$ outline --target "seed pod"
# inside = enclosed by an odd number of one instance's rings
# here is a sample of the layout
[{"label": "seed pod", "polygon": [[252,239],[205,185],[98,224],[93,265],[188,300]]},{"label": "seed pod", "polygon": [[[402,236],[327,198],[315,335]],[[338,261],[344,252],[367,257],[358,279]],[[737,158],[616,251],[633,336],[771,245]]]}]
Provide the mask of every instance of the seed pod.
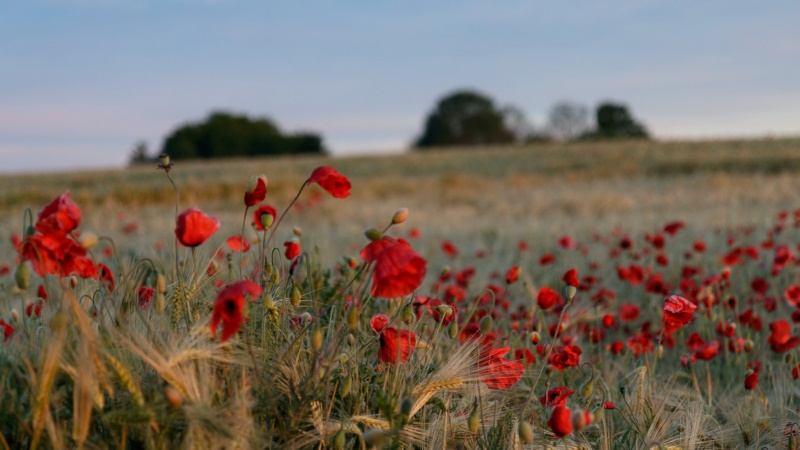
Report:
[{"label": "seed pod", "polygon": [[469,430],[473,433],[477,433],[479,429],[480,423],[480,418],[478,414],[477,408],[473,408],[473,410],[470,414],[468,418],[468,426]]},{"label": "seed pod", "polygon": [[290,300],[291,304],[294,308],[297,308],[300,304],[301,298],[301,294],[299,289],[296,285],[292,289],[290,296]]},{"label": "seed pod", "polygon": [[335,433],[331,441],[331,445],[334,450],[344,450],[346,442],[345,430],[341,429]]},{"label": "seed pod", "polygon": [[491,329],[492,325],[492,321],[491,317],[487,315],[482,318],[479,323],[479,328],[481,333],[484,334],[488,332]]},{"label": "seed pod", "polygon": [[311,339],[311,343],[312,349],[317,353],[322,347],[324,339],[323,333],[319,327],[315,327],[312,333]]},{"label": "seed pod", "polygon": [[347,313],[347,324],[350,329],[354,330],[358,327],[359,323],[359,314],[357,306],[351,305]]},{"label": "seed pod", "polygon": [[369,240],[373,242],[378,241],[383,237],[382,233],[374,227],[370,227],[365,230],[365,235]]},{"label": "seed pod", "polygon": [[567,298],[567,299],[571,301],[573,299],[577,292],[577,288],[574,286],[568,285],[565,289],[565,294]]},{"label": "seed pod", "polygon": [[458,328],[457,323],[454,321],[448,325],[448,330],[447,328],[449,338],[451,339],[455,339],[458,333]]},{"label": "seed pod", "polygon": [[518,436],[522,442],[528,444],[533,442],[534,437],[533,430],[531,426],[528,422],[524,421],[520,421],[518,428]]},{"label": "seed pod", "polygon": [[352,387],[352,380],[350,376],[344,378],[341,385],[340,392],[341,397],[346,397],[350,394]]},{"label": "seed pod", "polygon": [[28,288],[30,280],[30,272],[26,263],[22,261],[18,266],[15,273],[15,278],[16,286],[21,290],[25,290]]},{"label": "seed pod", "polygon": [[414,315],[413,307],[412,303],[408,302],[403,308],[402,313],[402,320],[405,324],[409,324],[413,321]]}]

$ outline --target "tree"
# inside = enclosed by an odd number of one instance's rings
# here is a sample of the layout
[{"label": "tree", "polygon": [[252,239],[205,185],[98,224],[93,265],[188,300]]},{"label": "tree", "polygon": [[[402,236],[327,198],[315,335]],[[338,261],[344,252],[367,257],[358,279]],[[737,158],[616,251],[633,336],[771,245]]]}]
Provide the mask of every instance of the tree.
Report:
[{"label": "tree", "polygon": [[421,148],[437,146],[460,145],[466,146],[505,143],[515,142],[515,132],[508,128],[505,116],[502,111],[495,107],[493,100],[483,94],[473,91],[465,90],[452,93],[440,99],[434,109],[427,117],[422,135],[416,140],[415,146]]},{"label": "tree", "polygon": [[596,112],[597,129],[595,134],[599,138],[649,138],[649,134],[644,126],[636,121],[629,113],[626,105],[609,102],[604,102],[599,105]]},{"label": "tree", "polygon": [[580,104],[564,101],[556,104],[550,110],[548,122],[548,128],[553,138],[562,141],[571,141],[577,139],[589,129],[588,116],[589,118],[588,109]]},{"label": "tree", "polygon": [[236,115],[224,112],[214,112],[203,122],[185,124],[174,131],[166,138],[162,147],[162,152],[179,159],[269,155],[312,153],[323,153],[324,149],[321,136],[311,133],[283,134],[271,120],[264,118],[252,119],[246,116]]},{"label": "tree", "polygon": [[130,165],[134,165],[148,163],[153,161],[154,157],[150,156],[147,144],[143,141],[138,141],[134,146],[132,150],[130,155],[129,160]]}]

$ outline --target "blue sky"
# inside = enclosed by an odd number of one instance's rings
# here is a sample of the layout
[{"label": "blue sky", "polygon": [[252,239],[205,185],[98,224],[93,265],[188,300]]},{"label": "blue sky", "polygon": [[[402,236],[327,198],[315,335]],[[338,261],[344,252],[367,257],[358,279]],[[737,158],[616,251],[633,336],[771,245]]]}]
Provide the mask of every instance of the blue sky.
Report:
[{"label": "blue sky", "polygon": [[178,124],[203,119],[210,111],[219,109],[273,118],[285,130],[315,130],[322,134],[335,155],[402,150],[419,134],[424,117],[439,97],[459,87],[484,91],[500,103],[518,105],[538,127],[544,124],[549,107],[559,100],[573,100],[593,107],[602,100],[624,101],[658,138],[698,138],[800,134],[800,2],[792,1],[525,1],[406,1],[128,0],[0,0],[0,172],[123,165],[136,140],[145,140],[153,151]]}]

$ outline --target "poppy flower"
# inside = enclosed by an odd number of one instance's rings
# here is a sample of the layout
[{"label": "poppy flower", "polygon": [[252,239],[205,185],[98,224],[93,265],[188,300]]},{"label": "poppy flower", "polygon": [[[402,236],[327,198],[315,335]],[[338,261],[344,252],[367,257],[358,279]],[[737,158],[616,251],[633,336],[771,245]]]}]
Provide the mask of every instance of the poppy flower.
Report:
[{"label": "poppy flower", "polygon": [[263,215],[268,214],[272,215],[273,219],[277,218],[277,210],[271,205],[266,204],[260,206],[255,210],[253,218],[254,218],[254,225],[256,230],[263,231],[265,228],[263,224],[262,217]]},{"label": "poppy flower", "polygon": [[113,273],[109,267],[102,263],[97,263],[97,269],[99,273],[100,282],[101,281],[105,284],[109,292],[113,292],[115,289],[115,281]]},{"label": "poppy flower", "polygon": [[404,363],[408,360],[416,345],[417,338],[414,333],[407,330],[398,330],[392,327],[386,327],[380,334],[380,348],[378,357],[381,362],[395,364],[400,363]]},{"label": "poppy flower", "polygon": [[350,196],[351,183],[346,177],[333,168],[322,166],[324,167],[319,167],[314,170],[308,180],[309,183],[316,183],[335,198],[345,198]]},{"label": "poppy flower", "polygon": [[557,405],[553,410],[550,418],[547,423],[552,431],[558,438],[562,438],[573,431],[572,415],[572,411],[564,405]]},{"label": "poppy flower", "polygon": [[568,235],[565,235],[560,238],[559,237],[558,244],[564,249],[573,249],[577,248],[577,244],[572,237]]},{"label": "poppy flower", "polygon": [[549,287],[542,287],[537,294],[537,302],[538,306],[544,310],[546,310],[552,307],[557,303],[560,303],[561,299],[560,295],[556,291]]},{"label": "poppy flower", "polygon": [[301,252],[301,248],[298,242],[294,241],[288,241],[283,244],[286,248],[285,249],[285,257],[290,260],[296,258]]},{"label": "poppy flower", "polygon": [[671,333],[692,322],[697,306],[692,303],[688,300],[682,297],[675,295],[671,295],[665,299],[663,307],[664,316],[663,318],[665,331]]},{"label": "poppy flower", "polygon": [[372,277],[373,284],[371,292],[373,296],[385,298],[403,297],[412,293],[420,286],[426,273],[427,262],[415,252],[411,246],[403,239],[395,240],[389,237],[384,237],[388,244],[383,250],[377,253],[370,253],[369,258],[374,261],[375,265]]},{"label": "poppy flower", "polygon": [[545,395],[540,398],[540,403],[546,407],[565,406],[567,398],[576,392],[567,387],[561,386],[563,387],[558,387],[548,390]]},{"label": "poppy flower", "polygon": [[640,308],[638,305],[630,304],[622,304],[619,309],[619,316],[620,322],[630,322],[634,321],[638,319],[640,315]]},{"label": "poppy flower", "polygon": [[614,317],[610,314],[605,314],[602,318],[602,323],[604,327],[608,329],[613,327],[616,323]]},{"label": "poppy flower", "polygon": [[35,229],[45,235],[65,235],[76,229],[80,225],[81,219],[81,213],[79,207],[71,200],[69,191],[56,198],[42,210],[39,214]]},{"label": "poppy flower", "polygon": [[554,348],[548,359],[548,363],[556,370],[563,370],[569,367],[573,367],[579,364],[582,352],[580,347],[573,345],[565,345]]},{"label": "poppy flower", "polygon": [[97,271],[93,261],[85,256],[87,252],[77,242],[65,235],[57,234],[35,234],[27,238],[20,245],[22,261],[30,261],[35,272],[41,276],[48,274],[60,276],[67,276],[74,273],[83,278],[93,278],[97,276]]},{"label": "poppy flower", "polygon": [[506,276],[506,281],[508,285],[512,284],[517,281],[518,278],[520,273],[520,268],[517,266],[513,266],[515,267],[510,268],[507,273]]},{"label": "poppy flower", "polygon": [[744,381],[744,385],[746,390],[753,390],[757,386],[759,374],[758,371],[753,371],[746,375]]},{"label": "poppy flower", "polygon": [[680,221],[677,221],[669,223],[664,227],[664,232],[665,232],[671,236],[673,236],[685,226],[684,222]]},{"label": "poppy flower", "polygon": [[448,257],[453,258],[457,256],[458,255],[458,251],[456,247],[452,242],[448,241],[443,241],[441,244],[441,248],[442,250]]},{"label": "poppy flower", "polygon": [[554,255],[547,253],[549,254],[545,254],[540,258],[539,263],[541,266],[545,266],[551,264],[555,259]]},{"label": "poppy flower", "polygon": [[360,256],[363,261],[370,264],[376,261],[378,256],[383,250],[396,244],[398,242],[390,237],[386,236],[378,240],[372,241],[360,251]]},{"label": "poppy flower", "polygon": [[150,287],[144,286],[140,286],[137,291],[138,303],[140,308],[144,310],[149,309],[152,305],[152,300],[155,293],[155,289]]},{"label": "poppy flower", "polygon": [[226,245],[234,252],[248,252],[251,246],[249,240],[241,238],[243,236],[238,235],[230,237],[226,241]]},{"label": "poppy flower", "polygon": [[195,247],[200,245],[213,235],[220,227],[220,223],[218,219],[207,215],[198,209],[194,208],[189,208],[178,216],[176,224],[175,232],[178,239],[181,244],[188,247]]},{"label": "poppy flower", "polygon": [[535,355],[530,350],[526,348],[516,349],[514,353],[514,359],[523,363],[528,366],[535,362]]},{"label": "poppy flower", "polygon": [[800,286],[795,285],[791,285],[786,289],[784,293],[784,297],[789,304],[795,307],[800,307]]},{"label": "poppy flower", "polygon": [[508,389],[516,384],[522,377],[525,371],[525,367],[522,363],[502,358],[510,351],[510,347],[491,349],[482,348],[478,364],[480,378],[491,390]]},{"label": "poppy flower", "polygon": [[245,300],[245,295],[250,295],[254,297],[260,295],[262,291],[258,285],[248,280],[237,282],[222,289],[218,294],[214,304],[210,326],[212,336],[216,337],[217,331],[217,327],[221,321],[223,329],[221,339],[222,342],[226,341],[237,332],[241,325],[243,318],[243,312]]},{"label": "poppy flower", "polygon": [[38,301],[34,303],[29,303],[26,307],[25,311],[27,316],[30,317],[34,316],[37,318],[41,317],[42,308],[44,303],[43,301]]},{"label": "poppy flower", "polygon": [[774,322],[770,323],[770,328],[771,334],[767,340],[770,345],[772,350],[776,352],[785,352],[800,345],[800,337],[795,336],[791,336],[791,326],[788,321],[784,319],[781,319]]},{"label": "poppy flower", "polygon": [[695,352],[692,357],[693,360],[701,359],[705,361],[709,361],[716,357],[720,352],[721,348],[721,344],[719,340],[713,340],[703,346],[696,351]]},{"label": "poppy flower", "polygon": [[0,328],[2,328],[2,330],[4,338],[4,342],[9,340],[13,335],[15,330],[14,327],[7,323],[2,319],[0,319]]},{"label": "poppy flower", "polygon": [[605,401],[602,406],[604,410],[605,409],[607,410],[611,410],[615,409],[615,405],[613,401]]},{"label": "poppy flower", "polygon": [[263,175],[251,177],[247,185],[244,195],[244,202],[247,207],[254,206],[265,199],[267,191],[267,177]]},{"label": "poppy flower", "polygon": [[581,286],[578,278],[578,274],[577,270],[573,268],[568,270],[564,275],[562,279],[567,285],[575,287]]}]

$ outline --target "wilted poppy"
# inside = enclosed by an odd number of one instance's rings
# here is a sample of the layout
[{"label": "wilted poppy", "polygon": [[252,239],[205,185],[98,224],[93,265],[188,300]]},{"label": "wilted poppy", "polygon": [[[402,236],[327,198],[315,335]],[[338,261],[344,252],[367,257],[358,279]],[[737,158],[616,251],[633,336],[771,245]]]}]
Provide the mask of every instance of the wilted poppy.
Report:
[{"label": "wilted poppy", "polygon": [[216,337],[218,323],[222,322],[223,329],[221,339],[222,342],[226,341],[237,332],[241,325],[243,318],[243,312],[245,299],[245,295],[257,296],[261,294],[262,290],[258,285],[248,280],[240,281],[228,286],[219,292],[214,304],[210,328],[212,336]]},{"label": "wilted poppy", "polygon": [[311,183],[316,183],[335,198],[345,198],[350,196],[351,183],[346,177],[333,168],[323,166],[314,170],[308,180]]},{"label": "wilted poppy", "polygon": [[69,191],[56,198],[42,210],[39,214],[35,229],[41,233],[47,235],[55,234],[58,235],[65,235],[76,229],[80,225],[81,219],[81,213],[79,207],[71,200]]},{"label": "wilted poppy", "polygon": [[663,307],[664,316],[663,318],[665,331],[671,333],[692,322],[697,306],[685,298],[675,295],[671,295],[665,299]]},{"label": "wilted poppy", "polygon": [[218,219],[207,215],[198,209],[194,208],[189,208],[178,216],[176,224],[175,232],[178,239],[181,244],[188,247],[195,247],[200,245],[215,233],[220,227],[220,223]]}]

